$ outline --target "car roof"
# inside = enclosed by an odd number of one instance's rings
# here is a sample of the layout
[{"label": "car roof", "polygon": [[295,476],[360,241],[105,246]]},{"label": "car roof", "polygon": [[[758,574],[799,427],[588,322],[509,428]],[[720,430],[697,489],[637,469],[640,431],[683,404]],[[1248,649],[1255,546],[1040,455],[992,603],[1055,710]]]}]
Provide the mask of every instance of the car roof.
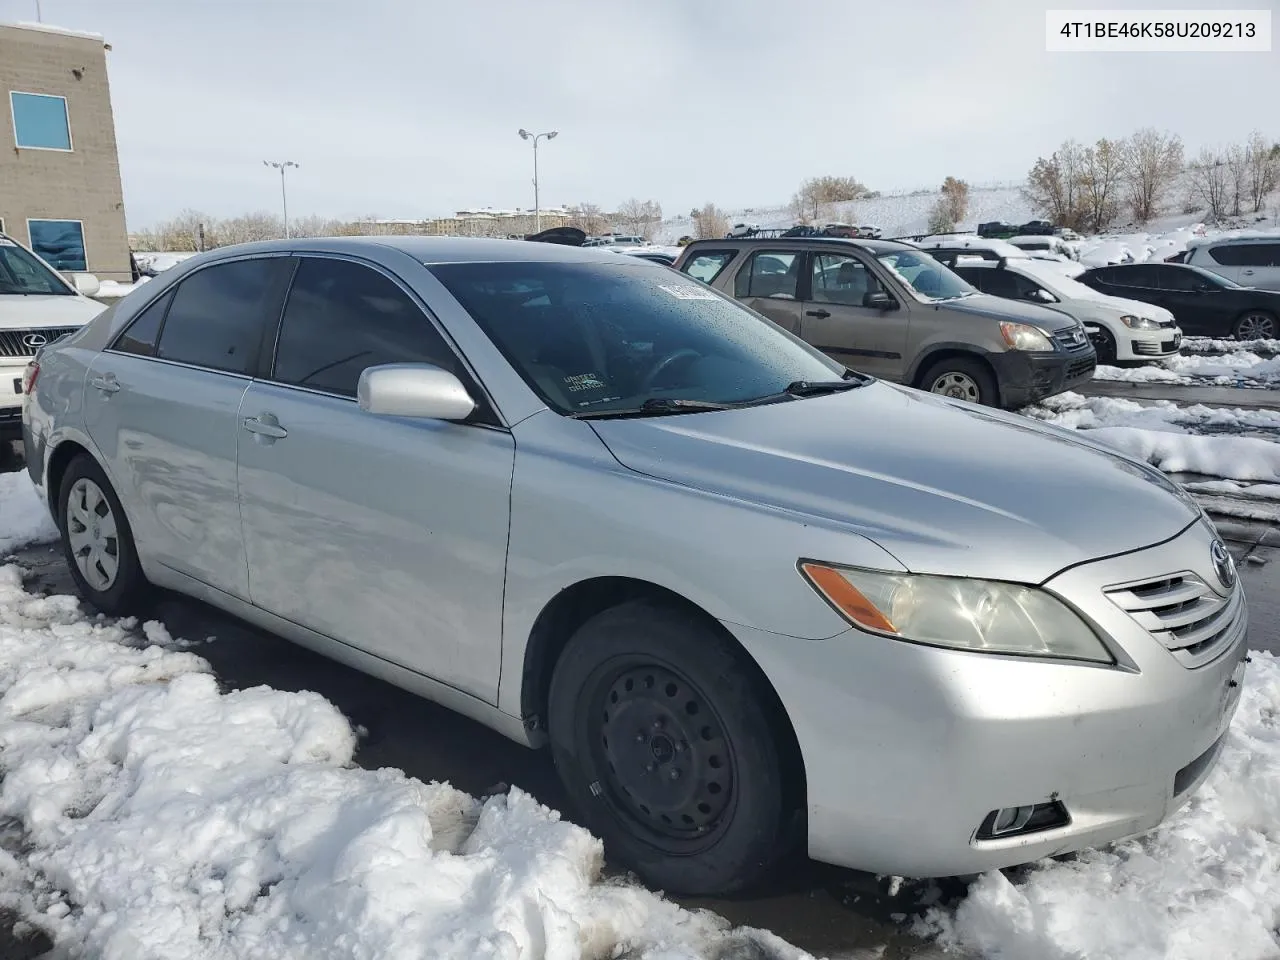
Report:
[{"label": "car roof", "polygon": [[1198,247],[1241,244],[1272,243],[1280,243],[1280,233],[1260,231],[1256,232],[1243,232],[1236,234],[1221,235],[1213,238],[1193,237],[1188,242],[1188,246],[1192,248]]},{"label": "car roof", "polygon": [[346,253],[354,255],[368,254],[378,249],[395,249],[426,265],[463,262],[577,262],[615,264],[624,263],[614,251],[601,248],[585,248],[554,243],[519,240],[453,237],[377,236],[373,237],[341,237],[266,241],[218,248],[209,259],[219,259],[223,255],[277,251]]},{"label": "car roof", "polygon": [[684,249],[690,249],[696,246],[764,246],[772,248],[818,244],[839,247],[855,246],[876,254],[919,250],[914,245],[897,241],[866,238],[858,238],[826,237],[817,236],[813,237],[742,237],[696,240]]}]

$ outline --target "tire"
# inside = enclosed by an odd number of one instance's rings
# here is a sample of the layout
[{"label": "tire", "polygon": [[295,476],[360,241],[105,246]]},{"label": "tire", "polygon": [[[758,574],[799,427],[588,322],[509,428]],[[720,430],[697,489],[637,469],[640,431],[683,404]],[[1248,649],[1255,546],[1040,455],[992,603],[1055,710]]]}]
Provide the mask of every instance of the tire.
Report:
[{"label": "tire", "polygon": [[122,615],[137,607],[147,591],[148,585],[139,563],[130,525],[118,498],[101,467],[91,457],[82,454],[73,459],[62,478],[58,491],[58,521],[64,552],[72,577],[82,598],[108,615]]},{"label": "tire", "polygon": [[789,774],[787,749],[767,708],[773,698],[728,640],[691,613],[647,600],[633,600],[599,613],[577,630],[560,656],[551,679],[548,730],[555,765],[579,820],[600,836],[610,859],[634,870],[648,885],[671,893],[721,896],[758,886],[770,871],[798,848],[803,799],[795,797],[801,778]]},{"label": "tire", "polygon": [[921,387],[929,392],[990,406],[998,406],[999,396],[995,380],[988,367],[980,360],[964,357],[952,357],[937,362],[929,367],[920,379]]},{"label": "tire", "polygon": [[1094,339],[1098,365],[1115,365],[1117,361],[1117,347],[1115,338],[1107,328],[1098,327]]},{"label": "tire", "polygon": [[1277,334],[1277,322],[1275,317],[1266,311],[1258,310],[1249,310],[1240,316],[1234,324],[1232,332],[1235,339],[1240,341],[1275,338]]}]

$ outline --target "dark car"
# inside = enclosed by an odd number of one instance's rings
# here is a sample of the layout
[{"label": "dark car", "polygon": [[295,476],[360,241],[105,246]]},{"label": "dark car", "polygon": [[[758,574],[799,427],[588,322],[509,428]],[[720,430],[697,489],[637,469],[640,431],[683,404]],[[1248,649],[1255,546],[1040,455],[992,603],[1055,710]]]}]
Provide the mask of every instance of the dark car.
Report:
[{"label": "dark car", "polygon": [[1280,292],[1243,287],[1221,276],[1193,265],[1170,263],[1141,263],[1108,266],[1088,270],[1076,279],[1105,294],[1152,303],[1170,310],[1185,334],[1235,338],[1243,340],[1274,338],[1280,328]]}]

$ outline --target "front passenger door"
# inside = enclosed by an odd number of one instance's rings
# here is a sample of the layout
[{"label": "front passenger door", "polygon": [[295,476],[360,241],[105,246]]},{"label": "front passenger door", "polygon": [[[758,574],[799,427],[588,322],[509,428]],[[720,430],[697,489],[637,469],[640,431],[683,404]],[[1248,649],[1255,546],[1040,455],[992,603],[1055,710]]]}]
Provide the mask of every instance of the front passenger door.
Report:
[{"label": "front passenger door", "polygon": [[810,289],[804,302],[800,333],[804,340],[850,368],[887,379],[901,380],[908,332],[908,313],[904,309],[888,310],[863,305],[868,294],[886,291],[874,273],[857,257],[845,254],[813,252],[811,256]]},{"label": "front passenger door", "polygon": [[501,627],[514,440],[491,414],[468,423],[371,415],[356,403],[357,380],[366,367],[389,363],[432,363],[457,373],[479,403],[484,397],[445,338],[401,282],[371,265],[334,257],[306,256],[301,259],[280,323],[275,356],[269,379],[255,380],[244,397],[239,431],[239,487],[252,602],[272,614],[496,704],[501,648]]}]

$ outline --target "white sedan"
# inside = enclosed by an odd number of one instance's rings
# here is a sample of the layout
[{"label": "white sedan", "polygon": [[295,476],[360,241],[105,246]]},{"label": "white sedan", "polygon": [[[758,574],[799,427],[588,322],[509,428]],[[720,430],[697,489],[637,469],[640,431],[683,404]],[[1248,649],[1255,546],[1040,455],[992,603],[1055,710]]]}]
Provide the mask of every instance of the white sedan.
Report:
[{"label": "white sedan", "polygon": [[1112,364],[1118,361],[1157,360],[1177,355],[1183,335],[1170,311],[1152,304],[1104,295],[1064,274],[1055,264],[1026,258],[995,261],[965,258],[958,261],[952,269],[973,286],[985,293],[1010,299],[1021,300],[1058,310],[1080,321],[1088,331],[1097,351],[1099,364]]}]

